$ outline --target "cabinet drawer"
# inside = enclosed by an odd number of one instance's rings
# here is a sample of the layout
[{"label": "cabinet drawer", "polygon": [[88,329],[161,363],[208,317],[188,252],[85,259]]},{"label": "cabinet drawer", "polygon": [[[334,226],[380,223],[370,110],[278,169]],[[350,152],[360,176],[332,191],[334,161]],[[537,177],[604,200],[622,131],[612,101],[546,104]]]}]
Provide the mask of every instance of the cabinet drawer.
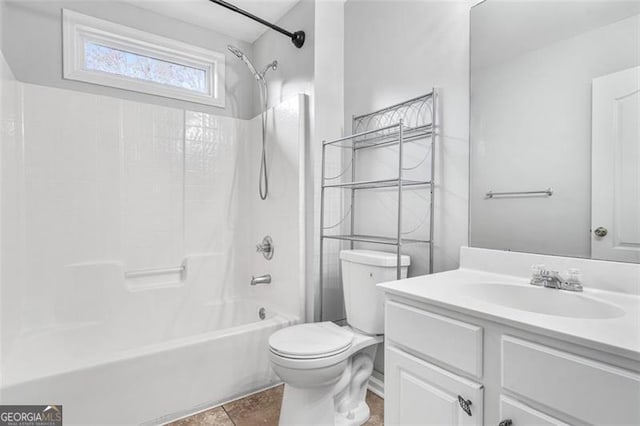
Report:
[{"label": "cabinet drawer", "polygon": [[385,336],[387,340],[397,343],[419,353],[468,373],[478,378],[482,378],[483,328],[392,301],[386,301],[386,323]]},{"label": "cabinet drawer", "polygon": [[500,419],[503,420],[510,419],[513,426],[570,426],[548,415],[538,411],[506,396],[500,396]]},{"label": "cabinet drawer", "polygon": [[[483,395],[484,391],[482,385],[456,375],[395,348],[389,346],[385,353],[385,424],[406,426],[415,425],[423,426],[428,425],[454,425],[479,426],[483,424]],[[468,404],[466,412],[460,403],[459,397]]]},{"label": "cabinet drawer", "polygon": [[502,387],[505,389],[591,424],[623,425],[640,424],[640,375],[592,360],[515,338],[502,336]]}]

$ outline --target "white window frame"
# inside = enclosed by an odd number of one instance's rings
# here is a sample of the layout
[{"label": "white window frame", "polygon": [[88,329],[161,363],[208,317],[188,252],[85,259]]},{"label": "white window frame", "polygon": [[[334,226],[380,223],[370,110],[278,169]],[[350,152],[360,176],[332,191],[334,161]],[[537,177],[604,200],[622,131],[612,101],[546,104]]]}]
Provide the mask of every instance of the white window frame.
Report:
[{"label": "white window frame", "polygon": [[[78,13],[67,9],[63,9],[63,78],[68,79],[188,101],[225,108],[225,58],[224,54],[135,29],[122,25]],[[89,69],[85,69],[85,44],[88,41],[107,47],[185,66],[204,70],[206,77],[206,91],[202,93],[183,88]]]}]

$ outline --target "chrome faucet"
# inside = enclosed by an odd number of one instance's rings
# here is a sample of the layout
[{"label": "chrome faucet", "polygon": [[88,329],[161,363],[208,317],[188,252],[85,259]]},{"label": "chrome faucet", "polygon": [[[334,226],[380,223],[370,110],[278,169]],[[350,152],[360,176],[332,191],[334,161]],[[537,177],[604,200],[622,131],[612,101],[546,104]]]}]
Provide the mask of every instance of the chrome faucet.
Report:
[{"label": "chrome faucet", "polygon": [[260,284],[270,284],[271,282],[271,277],[270,273],[265,275],[259,276],[258,277],[252,276],[251,283],[252,287],[253,286]]},{"label": "chrome faucet", "polygon": [[559,272],[550,270],[542,270],[540,274],[540,278],[544,287],[556,289],[561,289],[568,283],[560,276]]},{"label": "chrome faucet", "polygon": [[534,266],[530,283],[533,285],[543,286],[547,288],[558,289],[579,292],[583,291],[583,287],[581,281],[581,275],[579,270],[575,269],[570,269],[567,271],[568,279],[566,280],[562,277],[558,271],[548,270],[540,265]]}]

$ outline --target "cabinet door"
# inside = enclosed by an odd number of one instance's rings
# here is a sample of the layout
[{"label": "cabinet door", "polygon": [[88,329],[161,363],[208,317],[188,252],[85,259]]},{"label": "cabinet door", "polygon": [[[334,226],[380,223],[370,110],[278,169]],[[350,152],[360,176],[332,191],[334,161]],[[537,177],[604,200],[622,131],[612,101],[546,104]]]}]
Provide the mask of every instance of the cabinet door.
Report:
[{"label": "cabinet door", "polygon": [[483,425],[483,389],[482,385],[456,375],[393,347],[388,347],[385,356],[385,425]]}]

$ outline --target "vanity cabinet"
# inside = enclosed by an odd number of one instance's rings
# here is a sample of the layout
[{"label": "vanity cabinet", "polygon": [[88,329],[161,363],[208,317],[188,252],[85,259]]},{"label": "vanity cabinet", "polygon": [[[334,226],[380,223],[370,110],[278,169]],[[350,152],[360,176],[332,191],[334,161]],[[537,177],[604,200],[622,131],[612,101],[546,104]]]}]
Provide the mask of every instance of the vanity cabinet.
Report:
[{"label": "vanity cabinet", "polygon": [[496,425],[511,426],[556,425],[640,425],[640,361],[621,357],[485,319],[450,311],[439,306],[419,302],[388,294],[385,306],[385,425]]}]

